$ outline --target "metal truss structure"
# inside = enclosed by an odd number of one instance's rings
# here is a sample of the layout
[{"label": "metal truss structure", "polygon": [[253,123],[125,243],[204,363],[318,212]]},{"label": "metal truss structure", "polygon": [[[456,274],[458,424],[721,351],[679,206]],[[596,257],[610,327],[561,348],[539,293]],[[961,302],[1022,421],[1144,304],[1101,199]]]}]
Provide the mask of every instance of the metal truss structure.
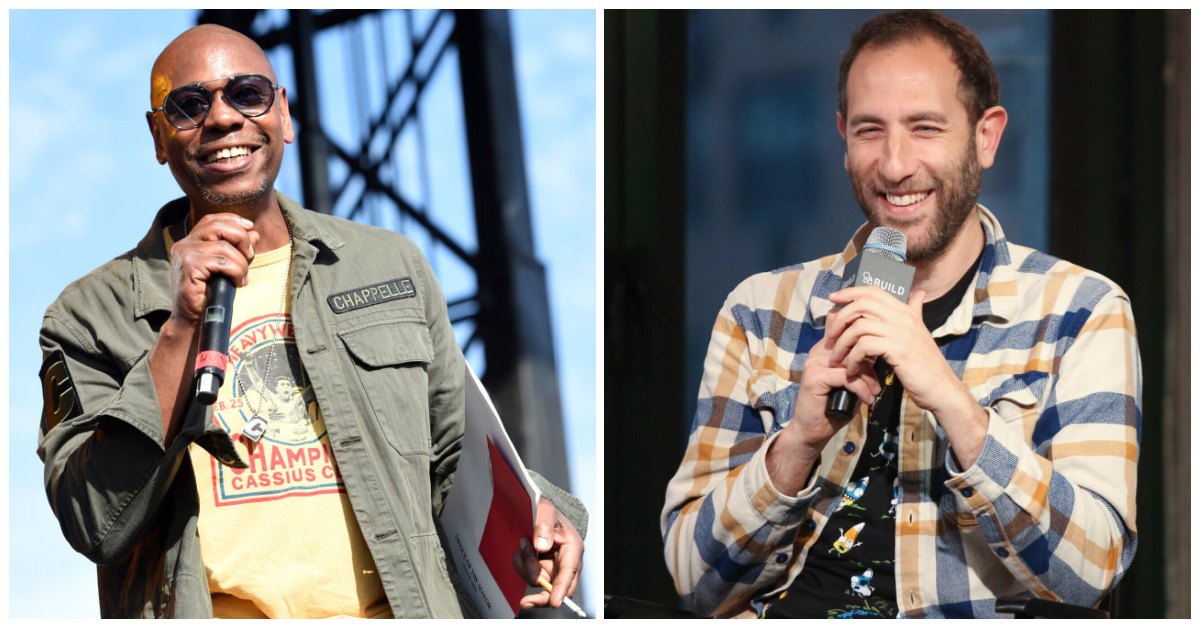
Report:
[{"label": "metal truss structure", "polygon": [[[474,279],[475,291],[447,298],[451,319],[457,330],[471,329],[461,346],[464,353],[481,348],[487,365],[482,378],[524,462],[561,486],[569,486],[545,272],[534,251],[508,16],[504,10],[442,10],[418,15],[410,10],[334,10],[324,11],[204,10],[197,21],[224,25],[252,37],[266,52],[291,52],[295,83],[288,98],[296,128],[304,206],[312,210],[396,229],[446,252]],[[428,195],[428,150],[422,130],[422,116],[449,115],[421,108],[426,87],[439,71],[453,71],[452,57],[457,57],[475,222],[475,243],[453,234],[463,226],[441,223]],[[321,65],[315,40],[335,34],[343,40],[350,71],[339,77],[350,85],[345,94],[359,134],[354,143],[337,139],[325,131],[335,122],[322,116],[322,105],[330,101],[318,77]],[[424,195],[401,191],[401,169],[415,167]],[[415,137],[416,150],[401,151],[397,148],[402,137]]]}]

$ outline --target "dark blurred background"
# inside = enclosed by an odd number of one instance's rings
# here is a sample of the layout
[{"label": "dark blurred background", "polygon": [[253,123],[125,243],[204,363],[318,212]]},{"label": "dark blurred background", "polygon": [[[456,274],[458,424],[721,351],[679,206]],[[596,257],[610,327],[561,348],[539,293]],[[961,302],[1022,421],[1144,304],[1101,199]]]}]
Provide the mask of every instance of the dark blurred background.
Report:
[{"label": "dark blurred background", "polygon": [[[666,484],[682,459],[713,319],[729,291],[749,275],[838,252],[863,220],[843,168],[844,143],[835,128],[837,64],[854,28],[876,13],[869,11],[605,11],[605,26],[605,593],[676,608],[679,600],[663,560],[659,521]],[[1144,378],[1138,505],[1139,553],[1120,587],[1118,615],[1125,617],[1190,617],[1189,238],[1190,174],[1190,11],[948,11],[978,34],[1000,77],[1000,101],[1010,114],[996,164],[985,173],[980,202],[997,214],[1009,240],[1048,252],[1111,277],[1130,294],[1138,330]]]}]

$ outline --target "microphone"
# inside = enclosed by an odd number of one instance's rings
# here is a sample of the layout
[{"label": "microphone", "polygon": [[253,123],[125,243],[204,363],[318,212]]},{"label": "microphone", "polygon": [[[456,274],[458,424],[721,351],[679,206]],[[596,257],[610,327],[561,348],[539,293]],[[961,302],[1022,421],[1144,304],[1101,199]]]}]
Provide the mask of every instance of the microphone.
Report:
[{"label": "microphone", "polygon": [[[903,263],[906,258],[906,236],[900,231],[885,227],[877,227],[871,233],[861,252],[848,264],[844,273],[841,289],[860,286],[873,285],[880,287],[906,304],[916,268]],[[844,388],[837,388],[827,397],[826,418],[847,421],[851,419],[858,402],[857,396]]]},{"label": "microphone", "polygon": [[216,400],[225,375],[230,331],[235,290],[231,279],[225,275],[215,274],[207,282],[207,299],[202,321],[199,352],[196,359],[194,373],[195,394],[197,401],[204,405],[212,405]]}]

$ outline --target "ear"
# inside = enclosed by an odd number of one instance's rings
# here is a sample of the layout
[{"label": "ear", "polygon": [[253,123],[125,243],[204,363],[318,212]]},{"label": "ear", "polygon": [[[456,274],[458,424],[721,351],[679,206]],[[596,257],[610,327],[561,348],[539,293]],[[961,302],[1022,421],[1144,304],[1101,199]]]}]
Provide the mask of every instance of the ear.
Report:
[{"label": "ear", "polygon": [[[838,129],[844,141],[846,140],[846,136],[845,121],[840,111],[836,113]],[[848,153],[847,151],[844,155],[843,166],[849,172]]]},{"label": "ear", "polygon": [[986,110],[976,124],[975,135],[979,163],[982,169],[989,168],[993,165],[1000,141],[1007,122],[1007,111],[1002,107],[996,106]]},{"label": "ear", "polygon": [[287,98],[286,88],[281,87],[279,96],[280,100],[280,113],[282,117],[282,122],[283,138],[286,143],[293,143],[295,136]]},{"label": "ear", "polygon": [[157,160],[161,165],[167,163],[163,140],[161,136],[161,131],[155,121],[154,116],[154,112],[146,112],[146,119],[153,138]]}]

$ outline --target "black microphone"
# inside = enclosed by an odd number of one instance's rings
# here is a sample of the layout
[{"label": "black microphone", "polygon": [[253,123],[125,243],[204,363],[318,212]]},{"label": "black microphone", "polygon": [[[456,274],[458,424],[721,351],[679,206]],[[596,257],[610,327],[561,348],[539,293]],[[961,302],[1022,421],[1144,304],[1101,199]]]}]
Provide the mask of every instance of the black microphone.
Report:
[{"label": "black microphone", "polygon": [[207,281],[207,300],[203,316],[199,350],[195,364],[194,376],[195,394],[197,401],[204,405],[212,405],[216,400],[225,375],[235,289],[231,279],[223,274],[215,274]]},{"label": "black microphone", "polygon": [[[906,304],[916,268],[903,263],[906,258],[906,237],[901,231],[885,227],[877,227],[871,233],[861,252],[848,264],[844,273],[841,289],[860,286],[873,285],[880,287]],[[845,421],[851,419],[858,402],[857,396],[844,388],[837,388],[827,397],[826,418]]]}]

